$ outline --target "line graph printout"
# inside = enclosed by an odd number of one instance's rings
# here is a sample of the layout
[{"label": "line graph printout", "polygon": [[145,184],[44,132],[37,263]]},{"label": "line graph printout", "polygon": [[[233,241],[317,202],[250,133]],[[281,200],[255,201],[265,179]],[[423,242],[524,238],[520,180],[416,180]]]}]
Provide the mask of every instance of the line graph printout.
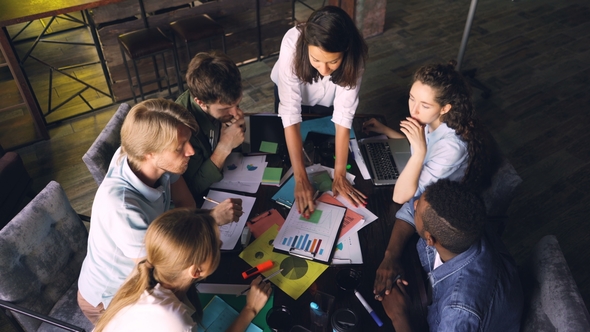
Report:
[{"label": "line graph printout", "polygon": [[305,219],[296,209],[291,209],[273,244],[276,249],[287,252],[294,255],[328,263],[335,242],[338,236],[340,226],[343,220],[347,208],[345,208],[321,202],[317,202],[316,209],[309,219]]}]

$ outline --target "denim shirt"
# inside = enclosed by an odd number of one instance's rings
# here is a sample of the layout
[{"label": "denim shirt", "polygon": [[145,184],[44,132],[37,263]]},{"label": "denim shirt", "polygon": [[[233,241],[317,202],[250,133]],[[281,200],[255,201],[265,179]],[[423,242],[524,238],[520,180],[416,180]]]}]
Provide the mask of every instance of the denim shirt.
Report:
[{"label": "denim shirt", "polygon": [[485,236],[467,250],[433,270],[436,251],[435,247],[429,247],[423,239],[418,240],[417,248],[422,265],[428,274],[430,283],[432,287],[432,302],[428,309],[427,320],[431,331],[519,331],[523,302],[523,296],[520,282],[513,259],[498,240]]}]

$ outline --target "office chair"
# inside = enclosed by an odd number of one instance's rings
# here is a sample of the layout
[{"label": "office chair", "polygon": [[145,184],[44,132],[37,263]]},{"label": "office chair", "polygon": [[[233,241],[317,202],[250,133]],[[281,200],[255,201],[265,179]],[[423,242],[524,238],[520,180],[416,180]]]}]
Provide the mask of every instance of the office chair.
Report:
[{"label": "office chair", "polygon": [[22,159],[16,152],[5,152],[0,145],[0,229],[14,217],[19,210],[25,205],[26,198],[30,199],[34,196],[31,189],[31,179],[26,169]]},{"label": "office chair", "polygon": [[492,185],[482,193],[482,198],[486,207],[486,212],[489,220],[488,227],[493,227],[495,232],[501,236],[508,218],[508,209],[512,201],[516,194],[516,189],[522,182],[522,180],[508,160],[504,158],[498,169],[492,178]]},{"label": "office chair", "polygon": [[521,284],[523,285],[524,303],[523,318],[521,322],[521,332],[533,332],[558,331],[562,332],[585,331],[590,331],[590,316],[559,245],[557,238],[553,235],[547,235],[540,240],[533,249],[530,257],[520,269]]},{"label": "office chair", "polygon": [[11,323],[25,331],[48,331],[56,328],[46,319],[46,315],[58,322],[63,321],[91,332],[93,326],[83,314],[77,303],[77,282],[82,263],[86,255],[88,231],[72,207],[61,186],[53,180],[0,231],[0,300],[5,301],[2,306],[14,312],[20,312],[16,309],[24,308],[30,315],[15,313],[11,315]]},{"label": "office chair", "polygon": [[121,143],[120,132],[123,122],[131,107],[127,104],[121,104],[116,112],[82,158],[94,179],[99,186],[103,181],[114,153],[119,148]]}]

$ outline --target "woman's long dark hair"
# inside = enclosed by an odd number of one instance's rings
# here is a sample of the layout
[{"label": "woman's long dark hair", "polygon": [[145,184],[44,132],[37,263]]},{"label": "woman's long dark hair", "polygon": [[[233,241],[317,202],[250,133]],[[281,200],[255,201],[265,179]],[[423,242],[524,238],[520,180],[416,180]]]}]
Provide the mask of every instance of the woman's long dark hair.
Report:
[{"label": "woman's long dark hair", "polygon": [[456,62],[452,59],[447,65],[439,64],[423,66],[414,74],[414,82],[418,81],[433,88],[437,92],[435,101],[442,106],[450,104],[452,109],[441,117],[441,121],[454,130],[467,143],[469,156],[468,167],[462,182],[477,191],[482,191],[491,184],[491,178],[498,168],[501,160],[499,149],[491,134],[485,129],[476,116],[471,97],[471,88],[461,74],[455,70]]},{"label": "woman's long dark hair", "polygon": [[346,12],[338,7],[332,6],[325,6],[311,14],[307,22],[299,25],[300,35],[296,45],[296,53],[294,59],[294,71],[299,80],[311,84],[318,81],[320,74],[311,64],[309,59],[308,46],[316,46],[327,52],[333,53],[342,52],[343,58],[340,67],[331,74],[331,79],[334,84],[345,87],[352,88],[356,87],[357,81],[361,74],[367,57],[368,47],[352,20]]}]

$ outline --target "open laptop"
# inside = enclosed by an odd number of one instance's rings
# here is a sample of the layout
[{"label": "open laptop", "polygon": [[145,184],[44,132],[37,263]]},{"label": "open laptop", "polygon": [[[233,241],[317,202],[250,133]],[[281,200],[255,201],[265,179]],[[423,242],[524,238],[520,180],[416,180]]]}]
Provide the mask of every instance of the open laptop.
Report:
[{"label": "open laptop", "polygon": [[353,123],[353,128],[356,136],[359,141],[359,147],[371,176],[372,182],[376,185],[394,185],[401,172],[408,162],[411,155],[409,142],[405,139],[392,139],[373,137],[368,137],[362,131],[362,123]]}]

